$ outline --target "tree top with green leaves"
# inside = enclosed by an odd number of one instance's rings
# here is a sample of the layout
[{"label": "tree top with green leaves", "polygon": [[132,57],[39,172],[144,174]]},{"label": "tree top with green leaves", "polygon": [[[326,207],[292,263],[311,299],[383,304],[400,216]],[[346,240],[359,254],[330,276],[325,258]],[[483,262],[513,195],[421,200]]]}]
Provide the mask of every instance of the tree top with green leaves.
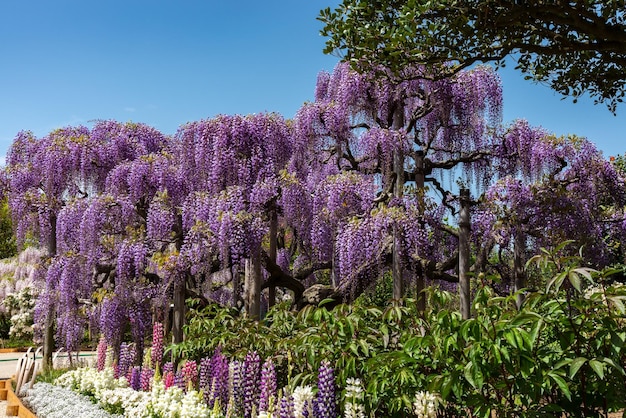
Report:
[{"label": "tree top with green leaves", "polygon": [[495,62],[497,66],[502,66],[506,57],[511,56],[517,60],[517,67],[527,78],[546,83],[557,92],[575,99],[587,93],[598,102],[606,103],[613,113],[625,94],[626,74],[626,8],[624,0],[508,0],[344,0],[335,9],[327,8],[321,11],[319,18],[325,25],[321,33],[328,38],[324,53],[338,53],[357,67],[384,66],[399,74],[405,66],[424,65],[433,70],[431,77],[444,77],[480,62]]}]

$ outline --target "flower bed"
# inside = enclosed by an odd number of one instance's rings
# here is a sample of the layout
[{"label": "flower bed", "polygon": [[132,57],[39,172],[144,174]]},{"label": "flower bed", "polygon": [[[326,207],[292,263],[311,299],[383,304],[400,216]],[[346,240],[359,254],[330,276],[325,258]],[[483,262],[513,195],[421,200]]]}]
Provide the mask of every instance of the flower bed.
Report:
[{"label": "flower bed", "polygon": [[[260,373],[261,378],[260,385],[255,389],[253,380],[240,380],[236,375],[238,362],[232,362],[226,379],[225,393],[220,390],[220,384],[215,376],[210,391],[193,389],[194,376],[188,374],[183,383],[171,384],[172,380],[167,377],[161,379],[158,375],[150,380],[148,392],[131,388],[126,377],[115,378],[115,370],[107,367],[101,371],[91,368],[81,368],[67,372],[58,378],[53,385],[39,382],[23,396],[24,403],[40,418],[72,417],[117,418],[217,418],[234,417],[283,418],[334,418],[340,415],[338,410],[332,369],[326,364],[321,370],[317,390],[308,385],[295,387],[291,394],[287,387],[277,392],[271,368],[266,361]],[[341,416],[352,418],[365,417],[363,405],[363,389],[359,379],[350,379],[345,392],[345,412]],[[415,415],[420,418],[427,418],[436,416],[437,401],[434,396],[422,393],[416,403]],[[251,354],[252,361],[239,370],[250,371],[250,365],[261,363]],[[193,370],[192,362],[187,362],[182,370]],[[220,401],[222,394],[227,397],[225,402]]]},{"label": "flower bed", "polygon": [[22,398],[23,403],[39,418],[66,418],[71,417],[94,418],[111,418],[120,417],[120,415],[113,415],[105,411],[99,406],[93,403],[89,397],[74,392],[64,388],[46,383],[41,382],[35,384],[31,390],[30,388]]}]

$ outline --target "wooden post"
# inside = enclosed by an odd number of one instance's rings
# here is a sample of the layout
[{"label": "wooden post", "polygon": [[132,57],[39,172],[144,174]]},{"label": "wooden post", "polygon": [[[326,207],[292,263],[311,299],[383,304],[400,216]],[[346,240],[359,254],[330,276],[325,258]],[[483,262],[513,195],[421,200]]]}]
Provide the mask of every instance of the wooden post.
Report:
[{"label": "wooden post", "polygon": [[174,284],[173,305],[172,332],[172,342],[175,344],[183,341],[183,331],[185,312],[185,278],[179,280]]},{"label": "wooden post", "polygon": [[250,318],[257,320],[260,318],[260,307],[261,271],[260,255],[259,251],[255,251],[251,258],[245,260],[245,282],[244,286],[245,290],[245,295],[246,311]]},{"label": "wooden post", "polygon": [[470,225],[470,194],[469,189],[464,188],[460,190],[460,199],[459,228],[459,281],[460,307],[462,318],[467,320],[470,316],[470,292],[469,269],[469,262],[470,254],[469,247]]}]

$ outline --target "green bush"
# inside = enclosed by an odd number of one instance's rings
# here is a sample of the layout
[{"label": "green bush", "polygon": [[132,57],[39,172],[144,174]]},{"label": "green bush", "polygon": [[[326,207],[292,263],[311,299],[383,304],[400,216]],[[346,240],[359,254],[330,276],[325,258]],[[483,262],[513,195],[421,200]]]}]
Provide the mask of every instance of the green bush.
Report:
[{"label": "green bush", "polygon": [[432,288],[427,291],[429,310],[424,313],[417,313],[414,299],[384,309],[359,305],[340,305],[331,310],[321,307],[308,307],[297,313],[291,311],[284,305],[273,308],[262,322],[253,322],[231,310],[212,306],[190,315],[184,343],[171,347],[175,355],[196,359],[209,355],[219,346],[226,355],[242,359],[248,351],[256,350],[262,358],[273,357],[281,383],[293,386],[314,383],[322,359],[330,360],[335,366],[338,387],[345,387],[346,378],[359,377],[366,385],[365,407],[377,416],[403,417],[410,411],[415,393],[424,389],[439,395],[443,401],[442,416],[490,416],[533,417],[566,415],[576,417],[600,416],[602,412],[620,410],[626,406],[625,370],[626,318],[625,312],[626,286],[609,284],[612,270],[596,272],[578,266],[576,258],[561,259],[547,252],[532,260],[546,274],[546,291],[529,293],[519,311],[515,304],[515,295],[500,298],[488,287],[478,288],[472,307],[473,317],[464,321],[453,307],[454,295]]}]

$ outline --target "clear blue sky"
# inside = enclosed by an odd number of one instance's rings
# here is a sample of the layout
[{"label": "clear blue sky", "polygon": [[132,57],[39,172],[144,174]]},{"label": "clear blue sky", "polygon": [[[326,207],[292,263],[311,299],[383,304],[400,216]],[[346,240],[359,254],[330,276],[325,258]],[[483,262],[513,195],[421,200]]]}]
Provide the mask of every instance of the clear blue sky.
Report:
[{"label": "clear blue sky", "polygon": [[[174,133],[182,123],[222,114],[244,114],[268,111],[275,111],[291,118],[304,101],[312,99],[317,75],[320,70],[332,70],[338,58],[322,54],[324,39],[318,34],[322,24],[315,19],[319,10],[336,2],[316,0],[219,1],[215,0],[104,0],[32,0],[28,1],[1,1],[0,9],[0,157],[5,154],[17,132],[30,129],[39,137],[60,126],[84,124],[96,119],[110,119],[148,123],[167,134]],[[574,105],[570,99],[563,100],[548,88],[528,82],[511,68],[503,72],[505,121],[524,118],[557,134],[572,133],[592,139],[607,156],[626,152],[626,106],[620,107],[616,118],[602,105],[594,106],[590,99]]]}]

